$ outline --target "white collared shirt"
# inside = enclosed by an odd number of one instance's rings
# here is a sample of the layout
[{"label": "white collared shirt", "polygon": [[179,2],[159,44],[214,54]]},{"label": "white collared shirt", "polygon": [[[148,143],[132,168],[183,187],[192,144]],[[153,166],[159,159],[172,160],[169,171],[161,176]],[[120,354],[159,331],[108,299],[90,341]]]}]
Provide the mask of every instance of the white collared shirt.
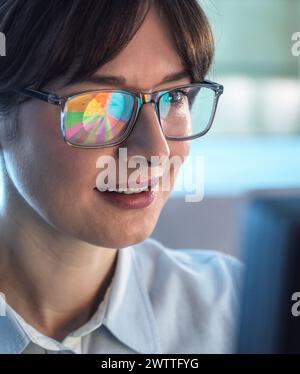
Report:
[{"label": "white collared shirt", "polygon": [[0,353],[104,353],[108,354],[119,353],[230,353],[234,351],[234,336],[238,320],[239,298],[243,272],[243,265],[235,258],[217,251],[192,249],[184,250],[166,248],[156,240],[149,238],[143,242],[119,250],[116,269],[111,283],[106,292],[103,300],[89,321],[71,333],[61,342],[44,335],[30,325],[7,304],[4,316],[0,316]]}]

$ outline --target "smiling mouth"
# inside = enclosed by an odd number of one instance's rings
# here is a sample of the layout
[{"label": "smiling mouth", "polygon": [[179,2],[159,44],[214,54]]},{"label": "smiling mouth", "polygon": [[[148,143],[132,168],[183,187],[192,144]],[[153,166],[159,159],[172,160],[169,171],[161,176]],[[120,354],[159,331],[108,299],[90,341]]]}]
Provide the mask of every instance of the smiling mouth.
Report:
[{"label": "smiling mouth", "polygon": [[105,200],[116,207],[124,210],[133,209],[138,209],[145,208],[149,206],[154,202],[156,195],[155,191],[147,189],[150,186],[147,186],[143,188],[135,189],[129,188],[125,190],[117,189],[118,188],[102,191],[101,192],[98,188],[94,188],[98,195]]}]

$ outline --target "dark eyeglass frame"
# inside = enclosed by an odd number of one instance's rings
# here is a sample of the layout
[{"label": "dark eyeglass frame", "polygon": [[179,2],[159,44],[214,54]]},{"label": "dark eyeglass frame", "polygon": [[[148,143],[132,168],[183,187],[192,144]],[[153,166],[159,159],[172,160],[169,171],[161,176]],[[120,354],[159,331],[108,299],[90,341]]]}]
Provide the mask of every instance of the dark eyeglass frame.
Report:
[{"label": "dark eyeglass frame", "polygon": [[[206,134],[210,129],[213,123],[219,99],[224,90],[224,86],[218,83],[208,80],[204,80],[200,83],[194,83],[182,85],[163,90],[159,90],[151,93],[141,92],[131,90],[109,89],[103,89],[83,91],[73,94],[65,96],[60,96],[56,94],[40,90],[29,88],[22,88],[13,90],[18,94],[43,101],[55,105],[60,106],[61,110],[61,131],[65,142],[69,145],[80,148],[101,148],[113,146],[120,144],[127,139],[136,124],[136,120],[143,105],[149,103],[154,104],[157,116],[162,132],[167,140],[178,141],[186,141],[198,138]],[[131,117],[128,122],[126,129],[119,139],[102,144],[96,145],[85,145],[73,144],[66,138],[63,126],[63,119],[65,106],[67,101],[83,94],[95,93],[97,92],[107,92],[124,93],[128,94],[134,98],[134,106]],[[204,87],[209,88],[214,91],[214,99],[212,111],[207,127],[200,133],[184,137],[174,137],[165,135],[164,131],[162,127],[159,109],[159,101],[165,94],[185,88],[191,88],[193,87]]]}]

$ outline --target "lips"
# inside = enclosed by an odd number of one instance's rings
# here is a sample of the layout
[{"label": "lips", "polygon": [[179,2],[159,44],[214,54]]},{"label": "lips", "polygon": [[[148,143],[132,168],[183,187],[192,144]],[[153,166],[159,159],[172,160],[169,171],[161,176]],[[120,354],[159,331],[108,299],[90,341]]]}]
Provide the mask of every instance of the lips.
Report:
[{"label": "lips", "polygon": [[144,192],[128,194],[115,192],[103,191],[102,192],[95,188],[97,194],[111,204],[119,208],[124,209],[138,209],[145,208],[152,204],[155,199],[156,195],[154,191],[144,191]]}]

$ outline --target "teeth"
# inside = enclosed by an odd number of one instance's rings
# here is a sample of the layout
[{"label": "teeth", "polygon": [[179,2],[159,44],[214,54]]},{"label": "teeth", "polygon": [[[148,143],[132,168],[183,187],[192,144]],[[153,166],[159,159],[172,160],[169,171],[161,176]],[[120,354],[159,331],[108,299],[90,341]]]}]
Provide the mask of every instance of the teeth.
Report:
[{"label": "teeth", "polygon": [[109,189],[110,192],[114,192],[128,194],[133,194],[142,192],[148,190],[148,186],[147,186],[143,188],[135,188],[121,189],[123,188],[115,189]]}]

